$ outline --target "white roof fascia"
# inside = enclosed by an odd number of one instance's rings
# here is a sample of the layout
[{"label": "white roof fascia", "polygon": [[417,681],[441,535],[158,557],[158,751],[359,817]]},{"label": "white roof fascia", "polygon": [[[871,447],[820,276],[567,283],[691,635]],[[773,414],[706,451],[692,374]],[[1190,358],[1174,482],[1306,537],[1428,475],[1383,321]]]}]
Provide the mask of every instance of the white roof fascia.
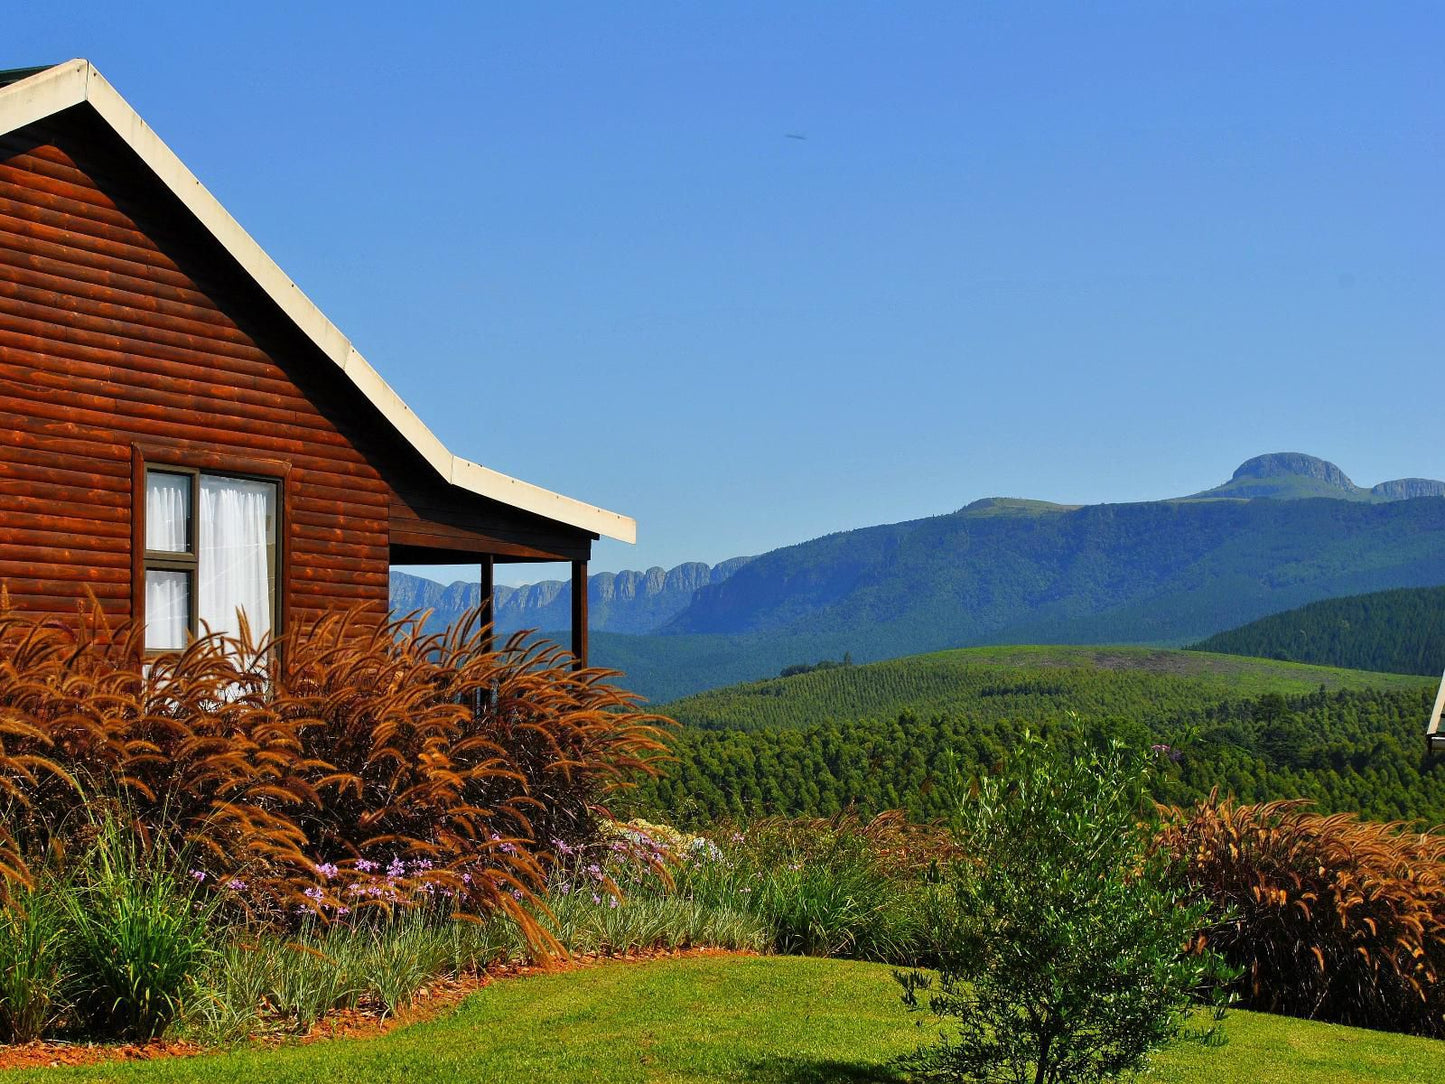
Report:
[{"label": "white roof fascia", "polygon": [[86,72],[91,68],[87,61],[73,60],[50,68],[12,84],[0,91],[0,131],[9,132],[36,122],[80,103],[85,99]]},{"label": "white roof fascia", "polygon": [[474,493],[592,533],[632,543],[637,539],[634,519],[525,483],[454,455],[373,368],[342,333],[262,249],[123,98],[88,61],[78,58],[0,88],[0,133],[14,131],[86,100],[310,340],[328,357],[445,481]]}]

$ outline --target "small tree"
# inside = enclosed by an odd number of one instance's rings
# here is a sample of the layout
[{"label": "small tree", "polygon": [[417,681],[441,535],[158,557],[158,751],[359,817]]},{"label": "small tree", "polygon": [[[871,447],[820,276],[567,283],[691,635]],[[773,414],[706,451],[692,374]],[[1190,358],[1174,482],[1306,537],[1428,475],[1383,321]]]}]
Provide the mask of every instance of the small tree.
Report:
[{"label": "small tree", "polygon": [[918,1009],[917,990],[932,989],[927,1005],[935,1015],[957,1019],[957,1031],[905,1059],[908,1067],[936,1079],[1043,1084],[1102,1080],[1142,1068],[1149,1052],[1183,1035],[1194,993],[1207,980],[1213,959],[1184,953],[1205,919],[1206,905],[1190,901],[1163,856],[1153,853],[1145,765],[1115,745],[1104,752],[1075,757],[1055,752],[1036,739],[1026,737],[1003,775],[983,778],[957,801],[955,829],[964,856],[948,873],[952,902],[936,986],[921,972],[900,973],[905,1003]]}]

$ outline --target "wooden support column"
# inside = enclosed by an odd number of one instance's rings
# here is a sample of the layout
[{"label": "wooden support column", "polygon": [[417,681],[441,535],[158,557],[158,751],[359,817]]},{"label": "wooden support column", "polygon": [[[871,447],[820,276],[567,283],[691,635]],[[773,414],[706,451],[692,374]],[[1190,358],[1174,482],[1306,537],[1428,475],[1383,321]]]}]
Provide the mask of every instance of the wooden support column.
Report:
[{"label": "wooden support column", "polygon": [[572,605],[571,614],[572,652],[575,656],[574,669],[582,669],[588,665],[588,561],[574,560],[572,564]]},{"label": "wooden support column", "polygon": [[[494,616],[494,570],[495,560],[491,554],[481,558],[479,573],[478,621],[480,634],[479,645],[484,652],[490,652],[495,649]],[[495,705],[497,685],[493,684],[478,690],[476,709],[480,715],[486,716]]]},{"label": "wooden support column", "polygon": [[493,650],[495,642],[494,632],[491,627],[494,621],[493,605],[495,584],[494,577],[495,558],[489,555],[482,558],[480,566],[479,587],[479,622],[486,631],[484,635],[483,648],[487,651]]}]

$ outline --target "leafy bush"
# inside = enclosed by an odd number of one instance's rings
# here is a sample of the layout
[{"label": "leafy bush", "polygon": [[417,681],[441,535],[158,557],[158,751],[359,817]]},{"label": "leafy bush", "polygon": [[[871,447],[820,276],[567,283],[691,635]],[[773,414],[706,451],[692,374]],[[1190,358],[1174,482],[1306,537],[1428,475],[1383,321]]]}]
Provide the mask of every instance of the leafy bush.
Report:
[{"label": "leafy bush", "polygon": [[[1187,899],[1163,860],[1150,852],[1152,829],[1144,822],[1145,776],[1142,766],[1114,746],[1108,752],[1066,757],[1036,740],[1025,740],[1001,776],[980,778],[972,795],[959,795],[955,829],[965,857],[951,864],[946,878],[951,894],[937,987],[927,1001],[932,1013],[957,1020],[957,1030],[909,1058],[910,1066],[932,1077],[953,1080],[1044,1082],[1101,1080],[1143,1068],[1147,1052],[1178,1037],[1184,1029],[1193,993],[1206,976],[1207,960],[1184,953],[1203,920],[1208,906]],[[918,1008],[917,990],[933,988],[931,977],[915,972],[899,975],[909,1007]]]},{"label": "leafy bush", "polygon": [[1214,795],[1188,812],[1174,811],[1160,838],[1161,846],[1178,860],[1197,896],[1234,916],[1212,933],[1209,945],[1243,970],[1237,990],[1249,1007],[1347,1024],[1445,1037],[1445,834],[1416,832],[1402,825],[1366,822],[1346,813],[1326,816],[1310,812],[1301,801],[1243,805]]}]

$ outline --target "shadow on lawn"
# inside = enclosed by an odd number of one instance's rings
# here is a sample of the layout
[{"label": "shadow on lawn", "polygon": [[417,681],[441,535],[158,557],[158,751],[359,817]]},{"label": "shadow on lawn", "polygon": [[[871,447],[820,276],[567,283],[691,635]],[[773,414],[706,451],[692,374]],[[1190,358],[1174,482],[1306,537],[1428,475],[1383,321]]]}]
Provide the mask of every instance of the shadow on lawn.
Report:
[{"label": "shadow on lawn", "polygon": [[889,1066],[863,1062],[797,1057],[775,1057],[755,1061],[749,1065],[744,1079],[757,1084],[900,1084],[907,1079]]}]

